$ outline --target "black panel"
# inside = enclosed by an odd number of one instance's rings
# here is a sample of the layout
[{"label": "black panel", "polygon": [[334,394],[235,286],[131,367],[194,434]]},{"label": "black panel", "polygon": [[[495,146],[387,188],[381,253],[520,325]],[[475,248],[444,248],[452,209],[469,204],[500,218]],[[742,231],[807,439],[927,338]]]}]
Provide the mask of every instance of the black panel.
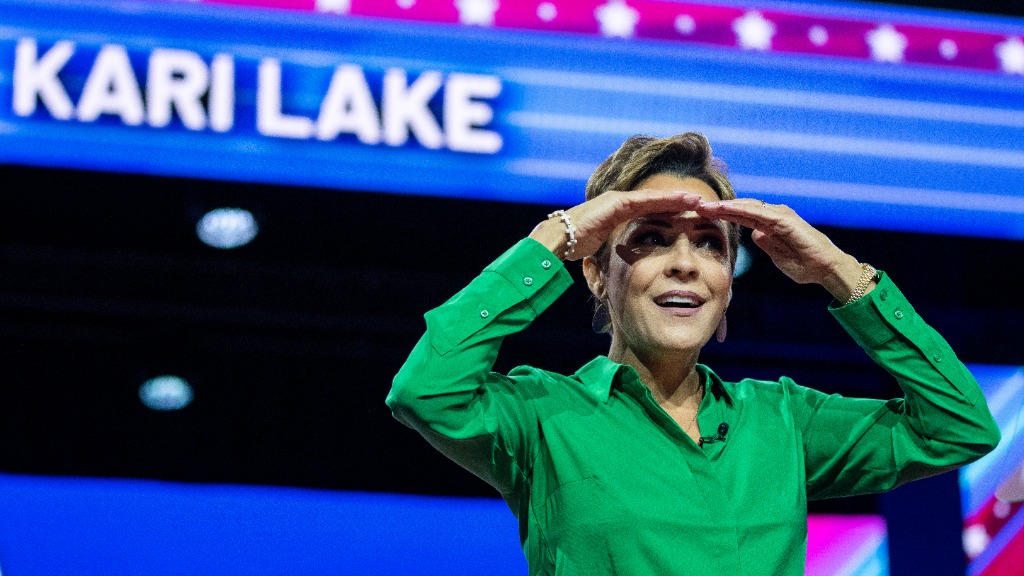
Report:
[{"label": "black panel", "polygon": [[[437,454],[424,441],[392,419],[383,402],[392,378],[423,329],[422,314],[448,298],[549,212],[552,207],[255,185],[0,166],[5,191],[0,197],[0,340],[5,358],[0,390],[0,470],[24,472],[290,485],[381,491],[492,495],[491,489]],[[922,313],[969,362],[1019,363],[1024,319],[1017,268],[1024,259],[1024,244],[1000,240],[829,228],[837,245],[889,272]],[[899,391],[842,332],[825,310],[830,298],[821,288],[794,285],[758,253],[750,272],[736,282],[728,343],[709,346],[703,359],[727,378],[792,376],[802,383],[851,395],[889,397]],[[590,333],[590,302],[580,281],[524,334],[509,338],[498,362],[501,370],[523,363],[569,372],[607,348],[607,337]],[[201,245],[193,225],[206,209],[236,205],[255,212],[263,229],[253,244],[230,252]],[[178,413],[156,413],[142,406],[136,394],[143,380],[165,372],[187,378],[195,388],[196,402]],[[873,508],[873,499],[817,504],[815,510],[863,510]]]}]

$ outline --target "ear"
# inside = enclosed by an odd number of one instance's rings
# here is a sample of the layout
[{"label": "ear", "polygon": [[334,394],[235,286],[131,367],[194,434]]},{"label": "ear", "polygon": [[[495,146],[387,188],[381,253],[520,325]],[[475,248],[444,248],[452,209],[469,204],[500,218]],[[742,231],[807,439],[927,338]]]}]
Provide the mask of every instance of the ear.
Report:
[{"label": "ear", "polygon": [[605,289],[604,282],[601,271],[593,256],[588,256],[583,259],[583,272],[590,290],[598,300],[603,300],[605,296]]}]

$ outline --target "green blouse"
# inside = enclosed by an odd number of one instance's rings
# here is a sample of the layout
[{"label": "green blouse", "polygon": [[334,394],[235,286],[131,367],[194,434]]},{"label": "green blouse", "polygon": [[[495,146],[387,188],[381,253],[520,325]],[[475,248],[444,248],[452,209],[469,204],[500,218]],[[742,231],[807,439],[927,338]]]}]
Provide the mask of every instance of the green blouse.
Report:
[{"label": "green blouse", "polygon": [[906,397],[887,401],[847,398],[799,386],[791,380],[724,382],[706,366],[697,365],[708,391],[699,409],[699,427],[706,436],[728,423],[725,441],[696,443],[660,408],[633,369],[599,356],[570,377],[524,366],[504,375],[490,371],[504,336],[523,330],[565,290],[572,280],[560,261],[539,243],[526,238],[504,254],[456,296],[426,315],[427,330],[396,377],[387,401],[397,419],[422,433],[439,450],[496,488],[515,514],[531,574],[660,576],[684,574],[777,575],[804,574],[807,500],[884,491],[908,481],[956,468],[993,450],[1000,435],[978,385],[941,336],[925,323],[884,273],[873,292],[853,304],[831,309],[832,314],[874,361],[898,379]]}]

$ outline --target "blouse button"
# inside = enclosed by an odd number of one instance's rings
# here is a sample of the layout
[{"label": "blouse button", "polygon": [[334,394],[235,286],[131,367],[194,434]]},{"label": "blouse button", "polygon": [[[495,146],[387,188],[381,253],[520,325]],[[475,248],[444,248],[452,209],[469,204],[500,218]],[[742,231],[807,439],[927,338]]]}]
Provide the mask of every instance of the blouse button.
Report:
[{"label": "blouse button", "polygon": [[481,318],[487,318],[489,315],[489,311],[487,310],[482,310],[480,313]]},{"label": "blouse button", "polygon": [[541,264],[542,268],[546,269],[550,269],[551,265],[552,265],[550,260],[543,260]]},{"label": "blouse button", "polygon": [[880,298],[882,301],[886,301],[888,296],[888,292],[887,289],[883,289],[880,293]]},{"label": "blouse button", "polygon": [[897,309],[894,313],[895,318],[898,320],[903,318],[904,314],[901,309]]},{"label": "blouse button", "polygon": [[524,285],[528,286],[532,286],[533,282],[533,278],[528,276],[523,279],[523,281]]}]

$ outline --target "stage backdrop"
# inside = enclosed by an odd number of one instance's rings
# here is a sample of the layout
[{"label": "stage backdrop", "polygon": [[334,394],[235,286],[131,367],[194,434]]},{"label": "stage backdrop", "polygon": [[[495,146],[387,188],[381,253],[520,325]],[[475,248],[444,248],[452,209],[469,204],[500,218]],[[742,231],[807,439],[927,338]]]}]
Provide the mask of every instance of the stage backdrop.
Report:
[{"label": "stage backdrop", "polygon": [[[816,224],[1024,239],[1024,149],[1024,25],[1019,20],[855,5],[739,1],[698,3],[657,0],[564,0],[500,3],[493,0],[374,0],[157,2],[81,0],[0,0],[0,163],[326,187],[335,189],[567,205],[578,201],[586,176],[622,139],[634,133],[665,135],[688,130],[703,131],[730,162],[738,192],[790,204]],[[499,501],[440,499],[284,489],[1,476],[0,568],[5,576],[77,574],[392,573],[524,573],[511,516]],[[813,518],[809,536],[808,574],[885,574],[885,529],[878,518]],[[979,573],[1019,534],[1016,510],[996,506],[988,486],[965,495],[970,527],[984,523],[994,545],[969,548]],[[982,473],[967,472],[973,486],[983,486]]]},{"label": "stage backdrop", "polygon": [[237,0],[200,2],[0,0],[0,161],[41,165],[565,205],[577,202],[587,174],[627,136],[636,133],[664,135],[690,130],[704,132],[731,163],[738,192],[790,204],[814,223],[1024,239],[1024,203],[1019,184],[1024,178],[1024,23],[1014,19],[852,5],[744,1],[696,3],[661,0],[575,0],[508,2],[489,0]]}]

